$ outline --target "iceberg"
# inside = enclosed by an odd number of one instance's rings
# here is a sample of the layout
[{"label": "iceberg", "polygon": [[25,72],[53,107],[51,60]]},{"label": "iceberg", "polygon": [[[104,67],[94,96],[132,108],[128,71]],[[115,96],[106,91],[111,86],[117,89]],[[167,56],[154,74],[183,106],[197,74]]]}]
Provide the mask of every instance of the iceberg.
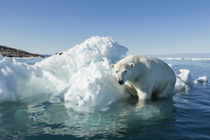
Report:
[{"label": "iceberg", "polygon": [[44,76],[49,80],[56,92],[63,96],[65,102],[66,108],[73,108],[80,111],[81,107],[95,107],[106,106],[114,102],[122,97],[119,86],[113,82],[113,78],[111,72],[110,64],[114,63],[122,58],[127,53],[128,49],[123,46],[119,45],[116,41],[109,37],[102,37],[94,36],[82,43],[72,48],[65,52],[61,55],[55,55],[34,65],[41,68]]}]

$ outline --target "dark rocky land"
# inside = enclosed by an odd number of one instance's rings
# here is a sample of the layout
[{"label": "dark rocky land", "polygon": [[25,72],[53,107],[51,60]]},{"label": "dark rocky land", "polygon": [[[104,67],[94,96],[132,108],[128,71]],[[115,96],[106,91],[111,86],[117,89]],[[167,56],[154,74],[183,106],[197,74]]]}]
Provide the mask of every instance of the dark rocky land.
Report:
[{"label": "dark rocky land", "polygon": [[0,54],[1,54],[5,57],[46,57],[44,55],[36,54],[21,50],[17,49],[4,46],[0,45]]}]

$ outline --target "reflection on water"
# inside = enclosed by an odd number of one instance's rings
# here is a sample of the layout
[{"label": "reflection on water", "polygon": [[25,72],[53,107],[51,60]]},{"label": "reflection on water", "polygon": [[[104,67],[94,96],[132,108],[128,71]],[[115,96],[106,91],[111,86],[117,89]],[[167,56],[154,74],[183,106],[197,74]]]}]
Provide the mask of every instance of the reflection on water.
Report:
[{"label": "reflection on water", "polygon": [[174,121],[173,114],[175,108],[173,102],[170,98],[166,100],[151,101],[146,103],[142,106],[142,104],[135,104],[132,102],[123,102],[117,103],[112,105],[110,110],[104,112],[102,111],[96,111],[93,113],[82,113],[76,112],[72,110],[66,110],[63,103],[57,103],[53,104],[49,102],[43,102],[38,104],[14,103],[8,103],[3,105],[4,107],[0,109],[0,110],[4,115],[0,116],[0,122],[2,122],[0,130],[0,137],[4,138],[8,137],[12,138],[14,137],[19,138],[29,136],[34,136],[42,134],[59,135],[72,135],[78,137],[93,137],[99,135],[103,137],[110,135],[114,137],[122,137],[126,135],[140,134],[145,131],[145,127],[152,127],[161,123],[169,120]]},{"label": "reflection on water", "polygon": [[61,128],[52,128],[48,127],[45,131],[46,133],[55,134],[64,134],[68,135],[69,134],[74,135],[80,137],[91,137],[97,135],[109,135],[111,134],[117,136],[121,136],[128,131],[134,130],[135,133],[142,130],[139,130],[146,125],[154,124],[154,122],[161,121],[165,119],[173,119],[173,114],[174,108],[172,100],[163,100],[159,101],[152,101],[147,103],[143,106],[134,105],[126,103],[118,103],[112,106],[112,109],[105,112],[101,112],[97,111],[93,113],[79,113],[72,110],[67,110],[68,117],[62,123],[67,127]]}]

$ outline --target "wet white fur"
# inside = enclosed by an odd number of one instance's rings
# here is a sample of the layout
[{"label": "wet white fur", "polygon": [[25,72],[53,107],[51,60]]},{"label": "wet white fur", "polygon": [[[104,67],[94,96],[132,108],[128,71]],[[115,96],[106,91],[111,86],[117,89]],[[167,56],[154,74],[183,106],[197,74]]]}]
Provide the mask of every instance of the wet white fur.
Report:
[{"label": "wet white fur", "polygon": [[122,80],[123,80],[125,89],[125,91],[132,95],[136,97],[138,97],[139,100],[150,99],[153,97],[163,98],[169,96],[173,91],[176,80],[176,77],[174,72],[173,71],[166,63],[159,59],[151,57],[147,57],[132,55],[130,55],[122,59],[114,65],[112,65],[112,72],[115,77],[116,77],[117,81]]}]

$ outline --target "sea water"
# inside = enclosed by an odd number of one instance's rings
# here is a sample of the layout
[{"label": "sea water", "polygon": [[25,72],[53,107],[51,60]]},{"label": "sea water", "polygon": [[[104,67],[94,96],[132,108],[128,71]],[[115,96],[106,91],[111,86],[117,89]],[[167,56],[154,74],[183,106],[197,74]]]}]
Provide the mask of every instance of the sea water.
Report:
[{"label": "sea water", "polygon": [[201,139],[210,139],[210,85],[207,80],[210,76],[210,60],[199,58],[195,59],[161,58],[176,72],[177,78],[176,86],[171,98],[137,103],[135,99],[123,94],[121,87],[117,84],[111,74],[110,64],[114,63],[126,55],[127,48],[118,44],[113,38],[100,37],[93,37],[63,53],[61,56],[56,55],[49,58],[41,59],[30,58],[28,59],[20,59],[0,58],[0,139],[103,139]]}]

